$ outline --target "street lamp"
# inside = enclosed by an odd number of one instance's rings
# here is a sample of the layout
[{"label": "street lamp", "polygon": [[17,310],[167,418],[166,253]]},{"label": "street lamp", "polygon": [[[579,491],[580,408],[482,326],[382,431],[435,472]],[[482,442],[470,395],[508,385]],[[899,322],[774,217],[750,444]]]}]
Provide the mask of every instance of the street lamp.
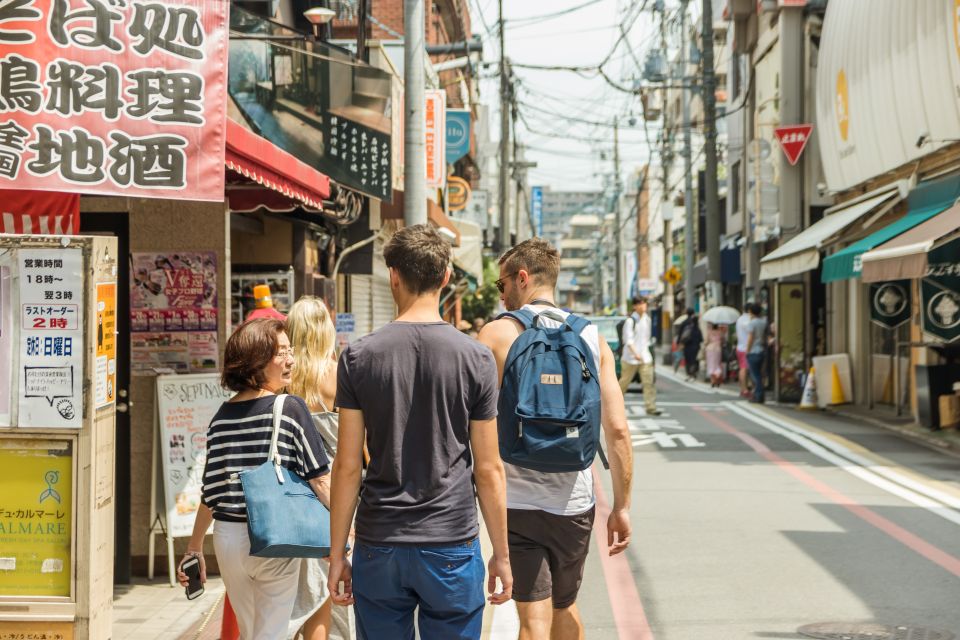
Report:
[{"label": "street lamp", "polygon": [[313,25],[314,35],[317,40],[321,40],[319,33],[320,26],[326,25],[337,15],[335,11],[327,8],[316,7],[306,10],[303,14],[306,19]]}]

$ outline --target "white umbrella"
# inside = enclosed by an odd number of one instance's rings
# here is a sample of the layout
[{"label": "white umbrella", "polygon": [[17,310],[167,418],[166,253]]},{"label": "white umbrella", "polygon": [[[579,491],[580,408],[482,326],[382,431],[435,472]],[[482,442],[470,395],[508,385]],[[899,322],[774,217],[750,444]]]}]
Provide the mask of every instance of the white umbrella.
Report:
[{"label": "white umbrella", "polygon": [[741,312],[734,308],[726,306],[718,306],[708,309],[702,316],[703,321],[714,324],[734,324],[740,316]]}]

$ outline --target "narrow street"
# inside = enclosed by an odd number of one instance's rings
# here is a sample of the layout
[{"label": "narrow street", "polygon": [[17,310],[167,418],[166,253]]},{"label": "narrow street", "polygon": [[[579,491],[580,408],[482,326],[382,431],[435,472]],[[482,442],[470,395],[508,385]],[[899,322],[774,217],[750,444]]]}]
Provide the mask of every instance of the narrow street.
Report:
[{"label": "narrow street", "polygon": [[[752,405],[729,394],[686,382],[658,368],[658,397],[663,416],[645,418],[639,392],[628,393],[627,405],[634,442],[633,542],[624,563],[602,557],[603,520],[599,516],[579,602],[589,639],[709,640],[759,638],[801,638],[799,627],[826,622],[865,623],[907,627],[914,634],[876,637],[951,638],[960,630],[957,580],[960,576],[960,460],[926,448],[878,428],[821,413]],[[515,612],[496,610],[489,638],[516,638]],[[610,500],[609,483],[605,477],[603,495]]]}]

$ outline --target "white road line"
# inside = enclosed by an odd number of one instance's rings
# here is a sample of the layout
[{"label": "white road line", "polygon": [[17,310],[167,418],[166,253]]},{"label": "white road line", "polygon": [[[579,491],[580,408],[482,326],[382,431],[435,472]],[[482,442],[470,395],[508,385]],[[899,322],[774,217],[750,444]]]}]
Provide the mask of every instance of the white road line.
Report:
[{"label": "white road line", "polygon": [[729,409],[768,430],[794,442],[818,457],[832,464],[846,472],[879,488],[960,526],[960,513],[933,499],[884,478],[858,463],[840,456],[812,439],[813,434],[795,427],[787,427],[776,424],[764,417],[746,409],[738,403],[726,402],[725,404]]},{"label": "white road line", "polygon": [[[885,478],[955,509],[960,509],[960,498],[938,489],[924,484],[902,474],[890,467],[879,464],[820,434],[808,431],[794,424],[782,424],[783,428],[790,430],[819,444],[831,451]],[[771,417],[758,407],[744,405],[742,408],[765,419]]]},{"label": "white road line", "polygon": [[689,382],[682,377],[663,367],[656,367],[656,376],[662,376],[667,379],[701,393],[708,394],[723,395],[733,397],[739,397],[739,392],[730,390],[723,388],[716,388],[708,387],[702,384],[694,383]]}]

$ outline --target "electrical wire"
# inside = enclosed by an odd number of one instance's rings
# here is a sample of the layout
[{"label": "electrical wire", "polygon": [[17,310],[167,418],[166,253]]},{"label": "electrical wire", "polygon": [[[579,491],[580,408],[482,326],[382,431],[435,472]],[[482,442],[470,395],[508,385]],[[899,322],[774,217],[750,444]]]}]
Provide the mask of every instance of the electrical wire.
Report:
[{"label": "electrical wire", "polygon": [[552,13],[529,16],[524,16],[510,20],[511,24],[521,23],[514,28],[519,28],[530,25],[522,23],[533,23],[537,24],[578,11],[606,0],[588,0],[587,2]]}]

